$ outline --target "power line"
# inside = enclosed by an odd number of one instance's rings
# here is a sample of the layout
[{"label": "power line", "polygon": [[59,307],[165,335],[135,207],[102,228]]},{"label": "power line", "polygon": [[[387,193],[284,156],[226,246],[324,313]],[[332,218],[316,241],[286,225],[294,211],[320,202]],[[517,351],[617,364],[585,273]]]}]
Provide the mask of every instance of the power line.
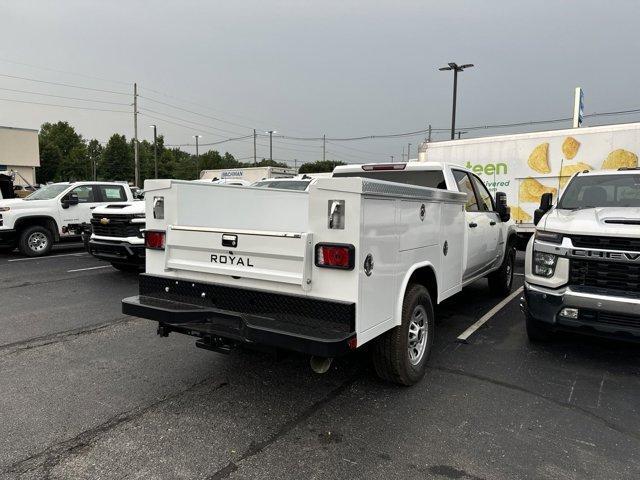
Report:
[{"label": "power line", "polygon": [[39,83],[49,84],[53,85],[86,90],[107,93],[121,95],[129,96],[132,94],[123,92],[103,89],[100,89],[71,84],[41,80],[32,78],[6,74],[1,74],[0,72],[0,76],[13,79],[17,79]]},{"label": "power line", "polygon": [[[251,135],[242,136],[240,137],[230,138],[223,140],[215,142],[205,143],[199,143],[199,146],[212,146],[221,144],[234,141],[238,141],[248,139],[253,137],[252,133]],[[170,147],[180,147],[195,146],[195,143],[191,144],[190,143],[186,144],[182,144],[164,145]]]},{"label": "power line", "polygon": [[[220,137],[225,138],[218,133],[216,133],[211,131],[177,122],[145,113],[139,110],[139,114],[149,118],[177,126],[181,127],[192,132],[196,132],[205,133],[216,137]],[[195,146],[195,144],[192,145]]]},{"label": "power line", "polygon": [[127,106],[131,105],[127,103],[98,100],[84,98],[64,96],[52,94],[23,90],[0,87],[0,90],[21,93],[52,97],[58,98],[90,102],[106,104],[114,105]]},{"label": "power line", "polygon": [[165,102],[150,97],[139,95],[139,97],[155,103],[157,103],[178,110],[196,115],[214,120],[223,123],[244,128],[253,129],[253,127],[232,122],[224,120],[214,116],[208,115],[184,108]]},{"label": "power line", "polygon": [[[228,134],[237,135],[242,135],[242,133],[218,128],[210,125],[178,117],[162,112],[157,111],[147,108],[143,107],[140,111],[145,111],[153,113],[157,115],[161,115],[166,117],[177,121],[189,123],[200,126],[223,132]],[[217,134],[218,137],[222,135]]]},{"label": "power line", "polygon": [[88,75],[80,73],[62,70],[45,67],[17,61],[11,60],[4,58],[0,58],[0,61],[7,63],[29,67],[44,70],[71,75],[73,75],[90,79],[114,83],[131,86],[133,83],[110,79],[93,76]]},{"label": "power line", "polygon": [[130,114],[130,111],[120,110],[104,109],[88,107],[67,105],[55,104],[46,103],[21,100],[12,99],[0,98],[0,101],[13,102],[18,103],[39,105],[63,108],[67,108],[85,110],[106,112],[121,113],[125,113]]}]

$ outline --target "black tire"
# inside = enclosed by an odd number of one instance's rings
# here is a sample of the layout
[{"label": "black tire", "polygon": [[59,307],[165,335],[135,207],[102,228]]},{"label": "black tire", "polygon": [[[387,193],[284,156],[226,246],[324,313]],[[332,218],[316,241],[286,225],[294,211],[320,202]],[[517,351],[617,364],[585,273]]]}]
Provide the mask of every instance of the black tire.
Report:
[{"label": "black tire", "polygon": [[142,269],[141,267],[135,264],[119,263],[111,263],[112,266],[116,269],[123,272],[132,273],[140,273]]},{"label": "black tire", "polygon": [[533,343],[541,343],[548,342],[550,339],[551,341],[552,333],[551,329],[541,322],[534,320],[529,314],[525,314],[525,318],[526,330],[529,341]]},{"label": "black tire", "polygon": [[47,255],[50,251],[53,245],[53,236],[51,231],[45,227],[36,225],[34,226],[28,227],[21,231],[19,235],[18,248],[21,253],[29,257],[39,257]]},{"label": "black tire", "polygon": [[490,291],[493,295],[500,296],[507,296],[512,290],[516,253],[515,242],[508,242],[503,262],[499,269],[488,275],[488,283]]},{"label": "black tire", "polygon": [[[422,379],[426,371],[426,365],[432,348],[434,336],[434,317],[433,305],[428,291],[424,286],[415,284],[408,287],[404,297],[402,312],[402,323],[398,326],[380,336],[374,342],[374,348],[372,349],[373,363],[377,374],[381,379],[407,386],[413,385]],[[424,326],[424,330],[420,329],[418,336],[424,343],[424,348],[421,355],[415,355],[415,364],[410,358],[410,345],[409,341],[410,329],[414,318],[419,322],[416,312],[420,313]],[[418,349],[421,344],[416,343],[414,348]],[[419,350],[413,350],[414,355]],[[423,338],[426,333],[426,339]]]}]

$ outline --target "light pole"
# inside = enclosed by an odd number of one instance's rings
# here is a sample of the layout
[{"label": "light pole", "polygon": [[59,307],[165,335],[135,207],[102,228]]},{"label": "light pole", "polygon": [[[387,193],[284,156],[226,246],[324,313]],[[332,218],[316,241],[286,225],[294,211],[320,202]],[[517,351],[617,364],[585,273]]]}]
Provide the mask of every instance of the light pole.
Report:
[{"label": "light pole", "polygon": [[154,142],[154,163],[155,179],[158,179],[158,173],[157,152],[157,125],[153,124],[148,127],[153,128]]},{"label": "light pole", "polygon": [[269,159],[272,160],[272,142],[273,134],[278,132],[274,130],[272,130],[265,132],[269,134],[269,142],[270,154]]},{"label": "light pole", "polygon": [[407,161],[410,161],[410,149],[412,144],[410,143],[408,143],[407,156]]},{"label": "light pole", "polygon": [[457,80],[458,72],[461,72],[466,69],[475,66],[472,64],[465,64],[460,66],[453,62],[449,62],[447,67],[442,67],[438,69],[441,71],[446,71],[453,70],[454,74],[453,93],[452,123],[451,130],[451,139],[453,140],[455,137],[455,127],[456,107],[457,85]]},{"label": "light pole", "polygon": [[196,179],[199,179],[199,175],[200,171],[199,166],[199,139],[203,136],[199,135],[194,135],[193,137],[195,138],[196,144],[196,168],[197,170],[196,175]]}]

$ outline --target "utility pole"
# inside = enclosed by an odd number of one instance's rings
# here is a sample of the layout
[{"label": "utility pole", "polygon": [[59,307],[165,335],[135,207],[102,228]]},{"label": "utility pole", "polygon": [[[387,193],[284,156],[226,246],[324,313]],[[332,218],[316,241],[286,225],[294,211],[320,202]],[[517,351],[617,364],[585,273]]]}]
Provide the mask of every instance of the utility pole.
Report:
[{"label": "utility pole", "polygon": [[196,175],[196,179],[199,179],[200,175],[199,160],[199,139],[202,135],[194,135],[196,142],[195,147],[196,145],[196,168],[197,170]]},{"label": "utility pole", "polygon": [[158,172],[157,151],[157,125],[153,124],[155,125],[150,125],[151,128],[153,128],[154,142],[154,163],[155,179],[158,179]]},{"label": "utility pole", "polygon": [[258,163],[257,162],[257,158],[256,141],[256,131],[257,130],[253,129],[253,150],[254,164]]},{"label": "utility pole", "polygon": [[408,143],[407,152],[407,161],[410,161],[410,153],[411,143]]},{"label": "utility pole", "polygon": [[392,155],[390,156],[391,160],[391,163],[395,162],[394,161],[394,156]]},{"label": "utility pole", "polygon": [[431,142],[432,136],[432,128],[431,124],[429,124],[428,129],[428,137],[427,141],[430,142]]},{"label": "utility pole", "polygon": [[452,123],[451,128],[451,140],[455,140],[455,124],[456,112],[457,82],[458,72],[463,72],[466,68],[470,68],[474,66],[473,64],[464,64],[460,66],[453,62],[449,62],[447,67],[442,67],[438,69],[441,71],[446,71],[453,70],[454,74],[453,91]]},{"label": "utility pole", "polygon": [[135,186],[139,186],[139,155],[138,134],[137,117],[138,113],[137,108],[137,83],[134,83],[134,101],[133,105],[134,109],[134,182]]},{"label": "utility pole", "polygon": [[272,160],[273,159],[272,154],[272,140],[274,131],[273,130],[269,130],[271,131],[268,131],[269,135],[270,147],[270,160]]},{"label": "utility pole", "polygon": [[326,157],[326,134],[323,134],[323,155],[322,160],[325,161]]},{"label": "utility pole", "polygon": [[404,145],[402,148],[401,161],[404,162],[404,158],[405,154]]}]

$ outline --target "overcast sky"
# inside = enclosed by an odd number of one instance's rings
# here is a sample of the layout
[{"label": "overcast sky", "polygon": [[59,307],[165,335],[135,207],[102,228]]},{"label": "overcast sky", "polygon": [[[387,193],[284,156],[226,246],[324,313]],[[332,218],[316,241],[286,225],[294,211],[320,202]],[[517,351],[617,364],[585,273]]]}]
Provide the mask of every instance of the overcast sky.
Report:
[{"label": "overcast sky", "polygon": [[[285,135],[343,137],[416,131],[430,124],[441,129],[450,126],[452,74],[436,70],[448,62],[473,63],[477,66],[460,74],[458,127],[567,117],[572,115],[574,86],[583,86],[587,113],[640,108],[638,81],[640,70],[639,0],[579,1],[422,1],[276,0],[226,1],[60,0],[54,1],[4,0],[0,5],[0,74],[130,93],[126,96],[0,77],[0,125],[37,128],[45,121],[67,120],[85,137],[106,141],[113,132],[133,135],[133,114],[83,110],[4,101],[10,99],[44,103],[132,111],[130,106],[98,103],[8,91],[14,89],[125,104],[132,103],[132,82],[138,82],[140,93],[139,138],[152,138],[151,123],[156,123],[167,144],[193,143],[193,134],[202,134],[201,144],[272,128]],[[412,141],[413,154],[423,135],[405,138],[327,144],[328,157],[353,162],[388,160],[390,154],[399,159],[403,146]],[[321,158],[321,142],[275,140],[274,159],[311,161]],[[214,148],[242,157],[252,156],[251,140],[228,143]],[[258,157],[268,157],[268,139],[259,138]],[[199,116],[151,101],[151,98],[209,116]],[[597,120],[603,122],[639,120],[638,115]],[[18,62],[85,75],[81,76],[11,63]],[[483,135],[502,133],[493,130],[473,133]],[[445,139],[448,133],[439,133],[434,139]],[[531,129],[521,128],[501,131],[517,132]]]}]

